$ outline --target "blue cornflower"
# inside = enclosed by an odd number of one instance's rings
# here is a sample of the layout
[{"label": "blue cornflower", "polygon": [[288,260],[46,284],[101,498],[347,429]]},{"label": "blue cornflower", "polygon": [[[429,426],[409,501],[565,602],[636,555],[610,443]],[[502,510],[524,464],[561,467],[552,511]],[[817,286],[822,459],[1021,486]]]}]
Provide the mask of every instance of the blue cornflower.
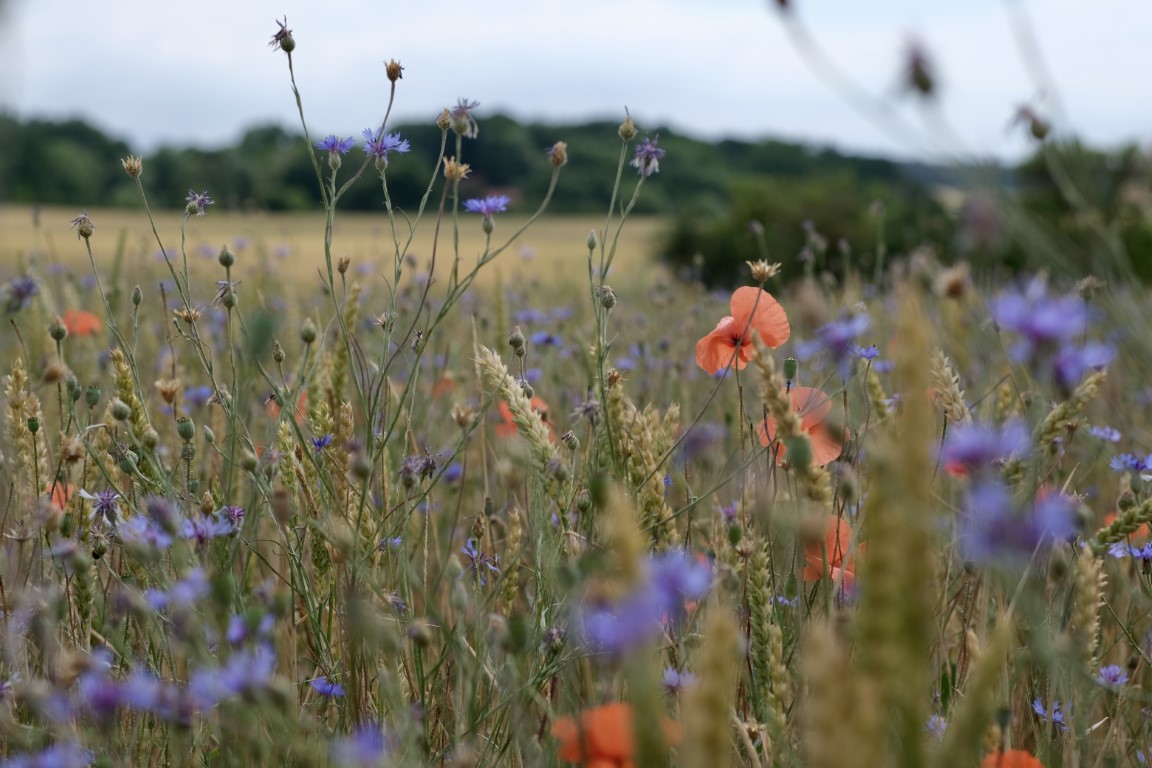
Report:
[{"label": "blue cornflower", "polygon": [[1116,472],[1128,472],[1139,473],[1147,471],[1152,467],[1152,454],[1144,458],[1128,453],[1124,453],[1116,456],[1111,459],[1109,463],[1111,469]]},{"label": "blue cornflower", "polygon": [[1001,427],[982,423],[958,424],[950,430],[941,450],[941,460],[947,464],[963,466],[970,470],[984,468],[1012,456],[1023,457],[1028,454],[1030,447],[1029,433],[1022,421],[1010,421]]},{"label": "blue cornflower", "polygon": [[852,358],[860,347],[856,342],[857,338],[867,330],[870,324],[869,318],[863,314],[850,314],[830,322],[817,329],[817,339],[798,343],[796,347],[797,356],[802,359],[807,359],[821,352],[827,353],[832,360],[836,362],[841,379],[846,380],[851,372]]},{"label": "blue cornflower", "polygon": [[119,504],[120,494],[111,488],[92,494],[82,489],[78,494],[83,498],[93,502],[92,509],[90,515],[93,523],[111,527],[115,527],[119,520]]},{"label": "blue cornflower", "polygon": [[983,481],[976,484],[969,492],[964,505],[964,518],[960,544],[966,560],[979,563],[998,562],[1009,564],[1028,560],[1035,551],[1050,548],[1055,541],[1069,538],[1076,530],[1074,503],[1070,498],[1058,493],[1053,493],[1022,507],[1015,504],[1008,489],[996,481]]},{"label": "blue cornflower", "polygon": [[1105,343],[1090,341],[1081,346],[1070,344],[1064,344],[1052,362],[1056,382],[1066,390],[1071,391],[1089,370],[1099,370],[1111,363],[1115,355],[1115,348]]},{"label": "blue cornflower", "polygon": [[932,715],[928,720],[926,724],[926,730],[934,737],[936,741],[941,741],[948,726],[948,720],[939,715]]},{"label": "blue cornflower", "polygon": [[663,675],[662,686],[667,693],[674,695],[679,694],[684,687],[692,685],[697,681],[696,675],[690,672],[682,672],[670,667],[665,669]]},{"label": "blue cornflower", "polygon": [[679,550],[673,550],[651,557],[650,562],[650,579],[662,604],[663,611],[674,619],[683,613],[685,600],[699,600],[709,591],[712,579],[712,568],[710,562],[700,562]]},{"label": "blue cornflower", "polygon": [[3,764],[7,768],[85,768],[90,765],[95,758],[94,754],[75,742],[58,742],[37,753],[17,753],[7,758]]},{"label": "blue cornflower", "polygon": [[197,518],[184,520],[181,531],[181,538],[191,540],[202,546],[213,539],[229,535],[235,532],[235,529],[230,521],[218,519],[214,516],[203,516]]},{"label": "blue cornflower", "polygon": [[382,763],[391,748],[381,725],[377,723],[366,723],[357,727],[351,735],[333,740],[330,746],[330,757],[333,764],[346,768],[374,768]]},{"label": "blue cornflower", "polygon": [[146,600],[153,609],[159,611],[168,609],[177,610],[186,610],[191,608],[208,594],[209,588],[207,576],[201,568],[197,567],[185,574],[183,579],[173,584],[167,592],[155,589],[149,589],[144,594]]},{"label": "blue cornflower", "polygon": [[1119,688],[1129,682],[1129,676],[1123,668],[1117,665],[1108,665],[1100,668],[1095,679],[1097,683],[1105,687],[1115,689]]},{"label": "blue cornflower", "polygon": [[173,538],[154,521],[138,514],[117,527],[117,532],[122,542],[141,544],[160,551],[165,551],[173,544]]},{"label": "blue cornflower", "polygon": [[1001,328],[1016,333],[1020,338],[1009,352],[1016,362],[1026,362],[1044,347],[1052,347],[1082,336],[1087,327],[1089,317],[1087,305],[1079,295],[1073,294],[1049,298],[1045,278],[1037,277],[1031,281],[1023,293],[1010,291],[1000,295],[993,303],[991,308],[993,317]]},{"label": "blue cornflower", "polygon": [[315,147],[320,150],[329,152],[330,154],[345,155],[355,145],[356,141],[354,137],[342,138],[335,135],[330,135],[322,140],[314,143]]},{"label": "blue cornflower", "polygon": [[586,644],[595,649],[611,653],[620,653],[636,647],[656,637],[661,632],[661,619],[663,615],[663,599],[650,585],[646,585],[613,602],[601,601],[579,608],[575,625]]},{"label": "blue cornflower", "polygon": [[459,462],[453,462],[447,466],[441,476],[441,479],[448,483],[454,483],[460,480],[463,475],[463,465]]},{"label": "blue cornflower", "polygon": [[1111,544],[1108,551],[1113,558],[1120,559],[1131,556],[1134,559],[1147,563],[1152,562],[1152,543],[1147,543],[1140,546],[1131,545],[1126,542],[1122,541]]},{"label": "blue cornflower", "polygon": [[312,445],[315,451],[320,451],[328,447],[332,444],[334,438],[332,434],[327,433],[321,436],[311,438]]},{"label": "blue cornflower", "polygon": [[310,685],[320,695],[328,697],[343,697],[346,692],[344,688],[336,682],[332,681],[325,677],[319,677],[310,681]]},{"label": "blue cornflower", "polygon": [[184,394],[185,402],[188,406],[196,408],[205,406],[214,393],[211,386],[201,385],[187,388]]},{"label": "blue cornflower", "polygon": [[657,146],[658,136],[654,139],[645,138],[635,149],[635,156],[630,164],[637,169],[641,176],[647,177],[659,171],[659,161],[665,156],[666,152]]},{"label": "blue cornflower", "polygon": [[388,155],[393,152],[401,154],[409,152],[411,148],[408,140],[401,138],[399,132],[387,134],[378,133],[366,128],[362,133],[364,140],[363,148],[366,154],[378,160],[387,162]]},{"label": "blue cornflower", "polygon": [[207,206],[214,204],[214,202],[208,195],[206,191],[198,194],[190,189],[186,199],[185,217],[193,215],[200,217],[205,215]]},{"label": "blue cornflower", "polygon": [[499,569],[496,564],[496,557],[477,550],[474,539],[469,538],[461,551],[468,559],[467,570],[475,574],[481,584],[485,584],[486,578],[484,569],[492,573],[499,573]]},{"label": "blue cornflower", "polygon": [[879,354],[879,351],[876,345],[870,345],[866,347],[862,347],[858,345],[854,345],[853,352],[855,356],[867,361],[871,361],[877,358]]},{"label": "blue cornflower", "polygon": [[530,336],[531,343],[535,346],[561,346],[563,342],[561,338],[548,331],[537,331]]},{"label": "blue cornflower", "polygon": [[13,279],[4,286],[3,292],[7,299],[6,306],[6,312],[10,314],[16,313],[28,305],[33,297],[39,293],[39,284],[35,279],[29,276],[22,276]]},{"label": "blue cornflower", "polygon": [[226,505],[217,511],[216,515],[219,520],[230,525],[233,530],[238,530],[242,525],[246,512],[245,507],[234,505]]},{"label": "blue cornflower", "polygon": [[403,544],[403,539],[399,536],[383,539],[378,546],[378,551],[384,551],[390,548],[395,549],[399,549]]},{"label": "blue cornflower", "polygon": [[483,198],[477,198],[469,199],[464,202],[464,206],[467,211],[480,214],[486,219],[491,219],[495,213],[501,212],[505,211],[510,201],[510,197],[503,195],[490,195]]},{"label": "blue cornflower", "polygon": [[1090,426],[1087,430],[1088,434],[1099,439],[1112,443],[1119,442],[1122,436],[1120,432],[1114,428],[1103,426]]},{"label": "blue cornflower", "polygon": [[481,104],[477,101],[471,101],[461,96],[450,113],[453,131],[467,138],[476,138],[478,134],[478,124],[470,112]]},{"label": "blue cornflower", "polygon": [[1040,719],[1042,723],[1046,723],[1050,721],[1057,729],[1062,732],[1067,730],[1067,726],[1060,702],[1054,701],[1050,711],[1045,705],[1042,699],[1038,697],[1032,703],[1032,710]]}]

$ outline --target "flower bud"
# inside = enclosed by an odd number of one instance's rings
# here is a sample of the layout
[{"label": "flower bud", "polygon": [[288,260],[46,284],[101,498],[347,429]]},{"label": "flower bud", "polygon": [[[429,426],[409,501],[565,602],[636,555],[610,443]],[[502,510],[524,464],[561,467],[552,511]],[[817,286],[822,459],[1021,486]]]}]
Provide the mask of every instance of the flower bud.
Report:
[{"label": "flower bud", "polygon": [[598,246],[598,235],[595,229],[589,231],[589,233],[586,239],[586,245],[589,251],[594,251]]},{"label": "flower bud", "polygon": [[84,395],[85,397],[85,401],[89,408],[94,408],[99,402],[101,398],[101,391],[98,385],[92,384],[86,388]]},{"label": "flower bud", "polygon": [[68,331],[61,318],[56,316],[51,322],[48,329],[50,337],[57,342],[64,340],[68,336]]},{"label": "flower bud", "polygon": [[143,296],[141,287],[138,285],[136,285],[133,290],[131,296],[131,300],[133,305],[137,307],[142,303]]},{"label": "flower bud", "polygon": [[597,289],[597,293],[599,297],[601,305],[605,310],[611,310],[617,305],[617,297],[613,290],[610,286],[604,285]]},{"label": "flower bud", "polygon": [[482,220],[482,230],[484,233],[489,235],[493,233],[494,229],[494,223],[492,217],[486,215]]},{"label": "flower bud", "polygon": [[222,267],[229,268],[235,264],[235,255],[228,249],[227,245],[222,247],[217,259]]},{"label": "flower bud", "polygon": [[277,339],[274,343],[273,352],[273,358],[276,363],[283,363],[285,359],[285,353],[279,341]]},{"label": "flower bud", "polygon": [[119,421],[123,421],[129,418],[131,414],[131,407],[122,400],[118,398],[114,398],[111,404],[111,414],[113,418]]},{"label": "flower bud", "polygon": [[215,435],[213,430],[209,426],[205,425],[203,429],[204,438],[207,443],[211,445],[215,444]]},{"label": "flower bud", "polygon": [[195,425],[191,418],[186,416],[182,416],[177,419],[177,432],[180,438],[185,442],[191,441],[195,435]]},{"label": "flower bud", "polygon": [[237,296],[235,291],[230,288],[222,295],[221,302],[224,307],[231,309],[235,307],[237,302]]},{"label": "flower bud", "polygon": [[300,334],[301,340],[307,345],[311,345],[317,339],[317,329],[315,324],[310,317],[305,319],[301,327]]},{"label": "flower bud", "polygon": [[337,270],[339,274],[344,275],[347,273],[350,263],[350,257],[346,256],[343,256],[338,259],[337,266]]},{"label": "flower bud", "polygon": [[807,436],[803,435],[796,435],[784,440],[787,450],[787,458],[792,466],[801,469],[805,469],[810,466],[812,459],[812,452],[811,445]]},{"label": "flower bud", "polygon": [[798,360],[793,357],[786,357],[783,362],[783,373],[786,381],[790,382],[794,380],[798,373]]},{"label": "flower bud", "polygon": [[437,126],[443,131],[447,131],[451,126],[452,120],[450,111],[445,107],[438,116],[436,122]]},{"label": "flower bud", "polygon": [[148,425],[141,436],[141,443],[145,449],[151,451],[155,449],[159,443],[160,438],[156,429]]},{"label": "flower bud", "polygon": [[404,68],[399,62],[394,59],[390,59],[386,64],[386,74],[390,82],[395,82],[402,78],[402,73]]},{"label": "flower bud", "polygon": [[29,431],[33,434],[38,433],[40,428],[40,420],[36,417],[31,417],[27,419],[27,427]]},{"label": "flower bud", "polygon": [[567,164],[568,160],[567,150],[567,146],[566,142],[558,141],[548,151],[550,162],[554,167],[559,168]]},{"label": "flower bud", "polygon": [[74,374],[70,372],[65,376],[65,385],[70,398],[73,402],[77,402],[83,393],[78,380]]},{"label": "flower bud", "polygon": [[637,128],[631,116],[626,111],[626,120],[618,127],[618,133],[621,139],[625,141],[631,141],[637,134]]},{"label": "flower bud", "polygon": [[525,380],[520,380],[519,383],[520,388],[525,397],[531,399],[534,395],[534,390],[529,382]]},{"label": "flower bud", "polygon": [[246,450],[241,453],[240,462],[241,468],[250,473],[255,471],[258,466],[258,458],[251,450]]},{"label": "flower bud", "polygon": [[525,338],[520,327],[518,325],[513,328],[508,337],[508,343],[514,350],[518,350],[524,347],[525,343]]},{"label": "flower bud", "polygon": [[569,430],[562,435],[560,439],[569,450],[575,451],[579,448],[580,442],[578,438],[573,431]]}]

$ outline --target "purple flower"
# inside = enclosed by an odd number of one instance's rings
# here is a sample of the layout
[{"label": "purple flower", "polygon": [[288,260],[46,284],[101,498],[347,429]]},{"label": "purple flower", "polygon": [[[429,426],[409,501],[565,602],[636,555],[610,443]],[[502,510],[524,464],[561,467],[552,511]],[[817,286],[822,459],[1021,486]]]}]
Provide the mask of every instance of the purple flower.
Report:
[{"label": "purple flower", "polygon": [[484,569],[492,573],[499,573],[499,569],[496,564],[496,557],[477,550],[474,539],[469,538],[461,551],[468,559],[466,568],[476,576],[481,584],[485,583]]},{"label": "purple flower", "polygon": [[409,140],[401,139],[399,132],[388,134],[377,133],[370,129],[365,129],[362,133],[364,140],[363,148],[366,154],[378,160],[387,160],[389,154],[393,152],[401,154],[411,151]]},{"label": "purple flower", "polygon": [[1073,390],[1088,370],[1099,370],[1111,363],[1115,355],[1115,349],[1110,345],[1098,342],[1090,341],[1081,347],[1071,344],[1065,344],[1053,360],[1052,364],[1056,382],[1067,391]]},{"label": "purple flower", "polygon": [[1108,665],[1100,668],[1095,679],[1098,684],[1108,688],[1117,689],[1129,682],[1129,676],[1123,668],[1117,665]]},{"label": "purple flower", "polygon": [[203,385],[202,386],[190,387],[184,392],[185,401],[188,406],[196,408],[205,406],[213,394],[213,390],[211,386]]},{"label": "purple flower", "polygon": [[33,297],[39,293],[39,284],[35,279],[29,276],[22,276],[13,279],[5,285],[3,293],[7,297],[6,312],[10,314],[16,313],[28,305]]},{"label": "purple flower", "polygon": [[122,542],[130,544],[135,543],[161,551],[167,550],[173,544],[173,538],[158,525],[155,521],[143,516],[137,515],[126,521],[118,527],[117,532]]},{"label": "purple flower", "polygon": [[1140,546],[1131,545],[1125,542],[1115,542],[1109,548],[1109,554],[1116,559],[1120,559],[1130,556],[1134,559],[1139,560],[1146,564],[1152,561],[1152,543],[1144,544]]},{"label": "purple flower", "polygon": [[320,150],[329,152],[331,154],[344,155],[355,145],[356,141],[354,137],[342,138],[335,135],[330,135],[322,140],[314,143],[315,147]]},{"label": "purple flower", "polygon": [[1013,291],[1002,294],[994,301],[991,308],[993,317],[1000,328],[1013,332],[1020,337],[1009,352],[1014,361],[1022,363],[1032,360],[1038,352],[1072,340],[1083,335],[1087,327],[1089,317],[1087,306],[1082,298],[1077,294],[1048,298],[1046,280],[1039,277],[1032,280],[1023,293]]},{"label": "purple flower", "polygon": [[202,516],[197,518],[184,520],[181,532],[181,538],[192,540],[199,546],[203,546],[210,540],[232,534],[235,530],[230,521],[218,519],[214,516]]},{"label": "purple flower", "polygon": [[1152,454],[1144,458],[1139,457],[1129,453],[1125,453],[1116,456],[1111,459],[1109,463],[1111,469],[1116,472],[1128,472],[1139,473],[1147,471],[1152,467]]},{"label": "purple flower", "polygon": [[186,199],[185,217],[192,215],[201,216],[205,215],[207,206],[214,204],[214,202],[208,195],[206,191],[198,194],[190,189]]},{"label": "purple flower", "polygon": [[505,211],[510,201],[510,197],[503,195],[490,195],[483,198],[475,198],[464,201],[464,206],[467,211],[480,214],[486,219],[491,219],[494,214]]},{"label": "purple flower", "polygon": [[965,558],[972,562],[983,563],[996,562],[1010,564],[1029,560],[1035,551],[1047,549],[1058,539],[1065,539],[1075,533],[1075,509],[1071,499],[1059,493],[1053,493],[1021,507],[1015,504],[1007,488],[995,481],[984,481],[977,484],[969,491],[964,507],[964,518],[960,544]]},{"label": "purple flower", "polygon": [[1022,421],[1012,421],[1000,427],[987,424],[976,423],[955,425],[949,432],[941,451],[941,460],[947,464],[961,465],[970,470],[988,467],[1012,456],[1022,457],[1028,454],[1030,446],[1029,434]]},{"label": "purple flower", "polygon": [[450,112],[453,130],[466,138],[476,138],[478,134],[478,124],[470,112],[481,104],[477,101],[470,101],[465,98],[461,97],[454,108]]},{"label": "purple flower", "polygon": [[654,556],[651,560],[651,579],[664,603],[663,608],[666,612],[674,617],[682,613],[684,600],[699,600],[709,591],[712,579],[712,568],[710,563],[697,561],[680,550],[673,550],[662,554]]},{"label": "purple flower", "polygon": [[357,727],[350,736],[336,739],[330,744],[330,759],[336,765],[345,768],[374,768],[382,763],[390,750],[389,744],[381,725],[377,723],[366,723]]},{"label": "purple flower", "polygon": [[926,724],[926,730],[934,737],[936,741],[941,741],[948,726],[948,720],[939,715],[932,715],[928,720]]},{"label": "purple flower", "polygon": [[346,692],[342,686],[332,681],[325,677],[321,676],[310,681],[310,685],[319,694],[326,697],[343,697]]},{"label": "purple flower", "polygon": [[3,764],[4,768],[87,768],[95,758],[94,754],[75,742],[58,742],[37,753],[17,753],[6,759]]},{"label": "purple flower", "polygon": [[154,589],[150,589],[145,592],[145,597],[150,606],[155,610],[160,611],[168,609],[179,610],[188,610],[205,597],[209,591],[208,579],[204,572],[201,568],[195,568],[185,574],[183,579],[177,582],[166,592]]},{"label": "purple flower", "polygon": [[670,667],[664,670],[662,684],[665,692],[674,695],[679,694],[683,688],[691,685],[695,683],[697,679],[696,675],[690,672],[682,672]]},{"label": "purple flower", "polygon": [[646,138],[635,148],[635,156],[630,164],[637,169],[639,174],[643,177],[647,177],[659,171],[659,161],[665,156],[666,152],[657,146],[659,136],[655,139]]},{"label": "purple flower", "polygon": [[597,650],[618,654],[647,642],[660,634],[663,611],[663,598],[649,585],[636,590],[615,602],[599,602],[584,606],[578,612],[575,624],[581,637],[588,646]]},{"label": "purple flower", "polygon": [[1032,703],[1032,710],[1040,719],[1042,723],[1046,723],[1050,721],[1059,731],[1063,732],[1067,730],[1064,711],[1062,711],[1060,702],[1054,701],[1050,712],[1041,698],[1037,697]]},{"label": "purple flower", "polygon": [[822,352],[827,353],[832,360],[836,362],[841,379],[847,380],[851,372],[852,360],[860,346],[855,342],[859,336],[867,330],[870,324],[869,318],[863,314],[851,314],[826,324],[817,330],[817,338],[797,344],[796,349],[797,356],[804,360]]},{"label": "purple flower", "polygon": [[90,515],[93,523],[111,527],[115,527],[119,519],[119,493],[112,489],[108,489],[92,494],[82,489],[78,494],[83,498],[93,502],[92,509]]},{"label": "purple flower", "polygon": [[1114,428],[1103,426],[1090,426],[1087,430],[1088,434],[1092,436],[1105,441],[1114,443],[1119,442],[1122,436],[1120,432]]},{"label": "purple flower", "polygon": [[328,433],[321,436],[311,438],[311,442],[314,450],[318,452],[330,446],[334,439],[332,434]]}]

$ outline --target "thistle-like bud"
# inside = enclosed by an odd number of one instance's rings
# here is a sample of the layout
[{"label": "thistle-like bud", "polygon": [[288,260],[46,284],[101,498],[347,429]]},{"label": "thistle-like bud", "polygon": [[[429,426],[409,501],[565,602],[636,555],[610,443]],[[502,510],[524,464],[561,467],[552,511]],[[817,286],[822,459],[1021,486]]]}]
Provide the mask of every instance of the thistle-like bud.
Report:
[{"label": "thistle-like bud", "polygon": [[132,304],[136,307],[140,306],[142,302],[143,296],[141,287],[138,285],[136,285],[133,290],[131,296]]},{"label": "thistle-like bud", "polygon": [[276,363],[283,363],[285,359],[285,353],[280,343],[277,339],[274,343],[273,352],[273,358]]},{"label": "thistle-like bud", "polygon": [[180,438],[185,442],[191,441],[195,435],[195,425],[191,418],[186,416],[182,416],[177,419],[177,432]]},{"label": "thistle-like bud", "polygon": [[529,382],[525,380],[521,380],[519,383],[520,388],[524,395],[526,397],[530,399],[534,396],[534,390]]},{"label": "thistle-like bud", "polygon": [[227,244],[221,248],[218,258],[220,265],[226,268],[229,268],[235,264],[235,255],[228,249]]},{"label": "thistle-like bud", "polygon": [[579,438],[575,434],[573,431],[569,430],[563,434],[560,439],[569,450],[575,451],[579,448],[580,444]]},{"label": "thistle-like bud", "polygon": [[363,451],[356,454],[351,467],[351,472],[354,477],[361,481],[367,481],[371,476],[373,466],[370,458]]},{"label": "thistle-like bud", "polygon": [[390,82],[395,82],[402,78],[402,73],[404,68],[399,62],[394,59],[390,59],[386,64],[386,74]]},{"label": "thistle-like bud", "polygon": [[626,120],[618,127],[618,133],[621,139],[625,141],[631,141],[637,134],[637,128],[631,116],[626,111]]},{"label": "thistle-like bud", "polygon": [[453,406],[451,413],[452,418],[459,428],[464,429],[470,427],[474,419],[474,412],[471,407],[456,402]]},{"label": "thistle-like bud", "polygon": [[599,298],[602,307],[606,310],[611,310],[617,305],[617,297],[613,290],[610,286],[605,285],[597,288],[596,292]]},{"label": "thistle-like bud", "polygon": [[300,337],[304,344],[309,345],[315,342],[317,335],[317,329],[313,320],[310,317],[305,319],[301,327],[300,333]]},{"label": "thistle-like bud", "polygon": [[407,630],[408,638],[416,645],[420,647],[426,647],[431,643],[432,637],[431,627],[425,619],[416,619],[412,621]]},{"label": "thistle-like bud", "polygon": [[548,151],[550,161],[553,166],[557,168],[562,167],[567,164],[568,160],[567,147],[567,143],[562,141],[557,141]]},{"label": "thistle-like bud", "polygon": [[444,108],[437,117],[436,124],[443,131],[447,131],[451,126],[452,120],[450,111],[446,108]]},{"label": "thistle-like bud", "polygon": [[61,318],[57,316],[51,322],[48,329],[50,337],[57,342],[64,340],[68,336],[68,331]]},{"label": "thistle-like bud", "polygon": [[350,263],[350,257],[346,256],[343,256],[338,259],[337,266],[337,270],[339,274],[343,275],[347,273]]},{"label": "thistle-like bud", "polygon": [[122,165],[126,173],[133,178],[139,178],[142,172],[142,156],[130,156],[122,159]]},{"label": "thistle-like bud", "polygon": [[141,443],[147,451],[152,451],[158,446],[160,438],[156,429],[150,426],[146,427],[141,436]]},{"label": "thistle-like bud", "polygon": [[515,350],[519,350],[523,348],[525,344],[525,338],[520,327],[518,325],[513,328],[508,337],[508,344]]}]

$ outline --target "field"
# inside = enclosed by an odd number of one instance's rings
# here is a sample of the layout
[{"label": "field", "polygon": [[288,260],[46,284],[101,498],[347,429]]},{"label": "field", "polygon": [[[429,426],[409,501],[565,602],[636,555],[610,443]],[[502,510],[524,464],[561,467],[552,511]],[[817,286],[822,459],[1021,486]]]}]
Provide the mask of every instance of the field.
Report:
[{"label": "field", "polygon": [[[309,215],[231,215],[194,192],[185,212],[125,212],[0,209],[3,401],[0,485],[0,752],[4,766],[185,765],[644,767],[1019,768],[1145,764],[1152,740],[1147,686],[1152,679],[1152,445],[1146,291],[1101,275],[1065,282],[1040,274],[978,273],[916,253],[889,253],[888,269],[826,271],[818,252],[784,285],[775,253],[718,290],[676,278],[651,258],[664,221],[628,217],[630,207],[675,159],[626,121],[604,140],[622,148],[611,215],[592,219],[509,217],[500,197],[456,200],[463,167],[444,159],[412,238],[400,212],[347,216],[338,207],[345,143],[332,136],[314,158],[325,209]],[[443,117],[444,139],[463,161],[474,119],[465,103]],[[385,178],[403,140],[389,135],[362,167]],[[127,157],[123,169],[146,191],[148,165]],[[565,148],[550,151],[553,184],[564,183]]]}]

